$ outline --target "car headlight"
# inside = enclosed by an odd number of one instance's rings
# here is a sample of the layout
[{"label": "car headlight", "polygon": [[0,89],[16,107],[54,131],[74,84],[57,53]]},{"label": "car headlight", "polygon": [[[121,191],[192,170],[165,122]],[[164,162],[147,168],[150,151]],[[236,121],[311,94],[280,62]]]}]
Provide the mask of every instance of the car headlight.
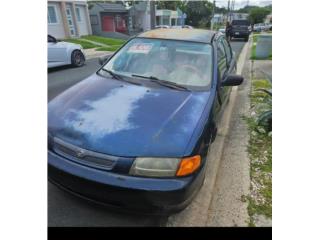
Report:
[{"label": "car headlight", "polygon": [[129,174],[138,176],[157,177],[163,177],[184,176],[189,175],[198,169],[200,165],[201,161],[201,157],[197,154],[196,156],[184,158],[148,158],[136,158],[134,162],[131,167]]}]

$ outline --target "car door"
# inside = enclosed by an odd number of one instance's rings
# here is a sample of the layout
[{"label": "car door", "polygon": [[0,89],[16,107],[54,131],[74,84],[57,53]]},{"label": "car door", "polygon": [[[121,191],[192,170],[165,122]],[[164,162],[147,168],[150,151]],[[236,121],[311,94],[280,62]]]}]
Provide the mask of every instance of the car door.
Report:
[{"label": "car door", "polygon": [[62,42],[57,42],[56,39],[49,35],[48,36],[48,65],[53,65],[57,66],[59,65],[66,64],[67,62],[67,46]]}]

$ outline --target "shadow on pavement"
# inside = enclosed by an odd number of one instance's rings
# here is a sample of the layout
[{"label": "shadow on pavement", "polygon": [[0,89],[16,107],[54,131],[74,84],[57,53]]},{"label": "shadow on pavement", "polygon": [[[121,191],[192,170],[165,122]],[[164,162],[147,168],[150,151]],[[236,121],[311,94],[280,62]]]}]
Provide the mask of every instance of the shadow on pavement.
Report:
[{"label": "shadow on pavement", "polygon": [[47,72],[50,73],[63,70],[74,69],[81,68],[86,66],[86,62],[83,66],[79,67],[74,67],[71,65],[67,65],[56,67],[49,68],[48,67]]},{"label": "shadow on pavement", "polygon": [[246,42],[244,38],[238,38],[234,39],[235,38],[231,39],[231,42]]},{"label": "shadow on pavement", "polygon": [[124,209],[119,209],[105,206],[80,198],[60,189],[51,183],[48,183],[48,227],[89,227],[134,226],[165,226],[168,216],[161,216],[149,215],[141,213],[128,212]]}]

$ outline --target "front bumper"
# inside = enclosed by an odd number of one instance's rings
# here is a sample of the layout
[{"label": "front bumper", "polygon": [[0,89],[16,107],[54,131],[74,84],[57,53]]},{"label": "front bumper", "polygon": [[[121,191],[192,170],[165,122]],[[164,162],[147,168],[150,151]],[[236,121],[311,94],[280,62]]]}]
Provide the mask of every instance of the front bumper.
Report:
[{"label": "front bumper", "polygon": [[179,211],[186,207],[200,188],[203,182],[204,176],[204,168],[199,169],[195,174],[187,177],[179,178],[165,178],[167,179],[155,178],[137,177],[109,172],[108,171],[96,169],[70,161],[48,150],[48,176],[50,181],[68,191],[86,199],[105,205],[120,208],[124,208],[136,212],[147,214],[154,214],[165,215]]},{"label": "front bumper", "polygon": [[238,38],[237,37],[241,38],[246,37],[250,35],[250,32],[248,31],[238,30],[240,31],[235,30],[233,31],[232,32],[232,37]]}]

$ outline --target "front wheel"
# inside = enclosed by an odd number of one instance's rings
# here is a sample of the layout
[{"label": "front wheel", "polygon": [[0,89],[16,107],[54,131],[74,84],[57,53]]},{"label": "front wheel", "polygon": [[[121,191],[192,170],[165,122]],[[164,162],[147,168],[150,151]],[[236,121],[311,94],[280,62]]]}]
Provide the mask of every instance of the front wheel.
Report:
[{"label": "front wheel", "polygon": [[71,58],[71,62],[74,67],[80,67],[84,65],[85,59],[84,55],[83,54],[80,50],[76,50],[72,52]]}]

